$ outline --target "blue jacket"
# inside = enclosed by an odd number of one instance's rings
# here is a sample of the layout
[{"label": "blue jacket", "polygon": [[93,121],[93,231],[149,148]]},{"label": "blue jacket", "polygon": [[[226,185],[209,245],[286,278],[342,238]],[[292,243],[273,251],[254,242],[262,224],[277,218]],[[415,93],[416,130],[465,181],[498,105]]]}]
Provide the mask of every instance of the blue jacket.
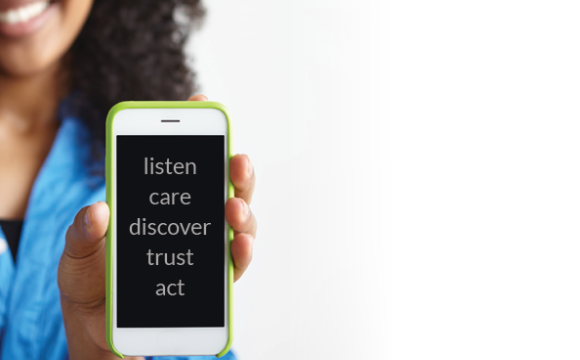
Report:
[{"label": "blue jacket", "polygon": [[[60,304],[59,291],[57,283],[57,271],[60,257],[64,248],[65,234],[75,215],[82,207],[100,200],[105,200],[104,164],[91,161],[89,132],[80,121],[71,117],[64,117],[51,150],[36,179],[30,196],[22,232],[15,266],[3,232],[0,227],[0,359],[12,360],[59,359],[68,359],[67,345]],[[235,360],[235,355],[231,351],[222,359]],[[187,359],[187,357],[164,357],[163,359]],[[212,355],[195,359],[216,359]]]}]

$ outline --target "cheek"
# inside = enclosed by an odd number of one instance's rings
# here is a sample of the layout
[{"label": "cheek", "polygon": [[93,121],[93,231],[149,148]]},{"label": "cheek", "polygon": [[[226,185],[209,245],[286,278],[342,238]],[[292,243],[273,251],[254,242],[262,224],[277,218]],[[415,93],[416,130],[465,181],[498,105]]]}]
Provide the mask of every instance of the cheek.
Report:
[{"label": "cheek", "polygon": [[33,33],[24,37],[14,39],[0,38],[0,69],[3,73],[14,76],[20,76],[34,74],[50,68],[61,59],[68,50],[78,35],[90,11],[92,0],[61,0],[55,6],[54,12],[49,21]]}]

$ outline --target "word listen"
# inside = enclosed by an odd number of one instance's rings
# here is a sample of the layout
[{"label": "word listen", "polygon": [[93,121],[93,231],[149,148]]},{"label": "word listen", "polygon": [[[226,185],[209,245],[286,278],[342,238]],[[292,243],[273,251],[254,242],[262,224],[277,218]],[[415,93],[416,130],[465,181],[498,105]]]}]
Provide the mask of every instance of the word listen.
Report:
[{"label": "word listen", "polygon": [[196,174],[196,164],[193,162],[181,163],[183,162],[172,162],[168,159],[161,161],[155,162],[154,158],[149,158],[145,157],[144,160],[145,165],[144,168],[145,170],[144,175],[159,175],[166,174],[170,175],[175,174],[179,175],[183,174],[190,175],[190,170],[192,174]]}]

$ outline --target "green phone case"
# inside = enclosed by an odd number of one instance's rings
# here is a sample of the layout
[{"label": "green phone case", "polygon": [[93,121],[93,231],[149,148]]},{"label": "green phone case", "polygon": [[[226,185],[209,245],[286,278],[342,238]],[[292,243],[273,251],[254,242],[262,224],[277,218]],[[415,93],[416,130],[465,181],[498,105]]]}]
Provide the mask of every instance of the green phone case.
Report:
[{"label": "green phone case", "polygon": [[[112,283],[112,266],[113,246],[111,236],[113,228],[113,215],[112,177],[113,165],[112,152],[113,134],[112,132],[115,115],[120,111],[126,109],[195,108],[208,108],[220,110],[225,115],[228,125],[228,162],[232,158],[232,141],[231,122],[228,110],[225,106],[217,102],[201,101],[130,101],[119,103],[112,107],[108,114],[106,122],[106,192],[107,200],[111,213],[109,224],[109,230],[107,234],[106,293],[106,333],[107,343],[111,351],[120,358],[124,358],[124,355],[118,352],[113,344],[112,333],[113,328],[112,297],[113,292]],[[219,358],[223,356],[230,350],[233,339],[233,261],[231,257],[230,246],[226,247],[228,254],[228,262],[227,266],[228,278],[228,341],[224,349],[215,356]],[[230,179],[228,179],[228,198],[234,197],[234,189]],[[228,224],[228,240],[230,243],[233,239],[233,230]]]}]

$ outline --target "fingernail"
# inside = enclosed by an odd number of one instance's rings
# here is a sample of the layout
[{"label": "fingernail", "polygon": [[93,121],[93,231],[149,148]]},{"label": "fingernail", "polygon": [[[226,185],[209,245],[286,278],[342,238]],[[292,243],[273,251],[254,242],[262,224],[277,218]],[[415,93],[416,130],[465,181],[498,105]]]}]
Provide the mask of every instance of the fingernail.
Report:
[{"label": "fingernail", "polygon": [[253,171],[253,167],[250,160],[248,156],[246,155],[247,166],[246,170],[248,178],[249,177],[252,175]]},{"label": "fingernail", "polygon": [[84,222],[87,227],[90,227],[92,224],[91,216],[90,215],[90,211],[91,207],[88,207],[86,213],[85,212]]},{"label": "fingernail", "polygon": [[244,204],[244,208],[245,206],[244,213],[246,218],[248,218],[250,214],[250,210],[249,206],[245,203]]}]

